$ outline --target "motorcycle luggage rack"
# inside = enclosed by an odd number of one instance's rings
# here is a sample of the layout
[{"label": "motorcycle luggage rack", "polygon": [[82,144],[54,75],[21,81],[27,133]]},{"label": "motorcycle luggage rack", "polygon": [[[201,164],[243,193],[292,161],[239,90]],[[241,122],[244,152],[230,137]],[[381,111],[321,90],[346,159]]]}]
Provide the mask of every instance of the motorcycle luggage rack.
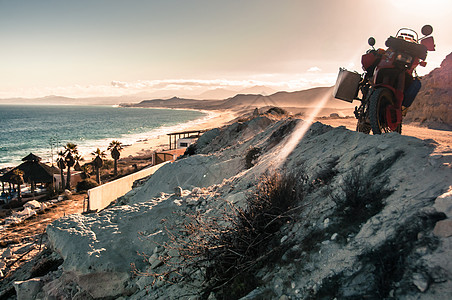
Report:
[{"label": "motorcycle luggage rack", "polygon": [[346,101],[352,103],[354,99],[356,99],[358,92],[359,84],[361,80],[361,75],[358,73],[349,71],[343,68],[340,68],[336,83],[334,88],[333,93],[334,98]]},{"label": "motorcycle luggage rack", "polygon": [[396,37],[399,38],[403,39],[409,42],[412,42],[417,43],[418,41],[418,37],[417,33],[413,30],[408,28],[402,28],[397,32]]}]

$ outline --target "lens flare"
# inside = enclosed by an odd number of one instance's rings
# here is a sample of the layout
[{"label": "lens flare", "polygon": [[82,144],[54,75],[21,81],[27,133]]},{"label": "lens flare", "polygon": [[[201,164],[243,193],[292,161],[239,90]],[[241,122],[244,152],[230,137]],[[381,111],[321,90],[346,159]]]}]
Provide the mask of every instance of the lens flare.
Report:
[{"label": "lens flare", "polygon": [[311,126],[314,120],[320,112],[325,106],[330,96],[329,94],[326,94],[317,104],[313,109],[307,112],[308,117],[297,124],[292,133],[285,141],[280,152],[279,152],[274,160],[274,168],[277,169],[284,163],[288,156],[292,153],[295,148],[303,138]]}]

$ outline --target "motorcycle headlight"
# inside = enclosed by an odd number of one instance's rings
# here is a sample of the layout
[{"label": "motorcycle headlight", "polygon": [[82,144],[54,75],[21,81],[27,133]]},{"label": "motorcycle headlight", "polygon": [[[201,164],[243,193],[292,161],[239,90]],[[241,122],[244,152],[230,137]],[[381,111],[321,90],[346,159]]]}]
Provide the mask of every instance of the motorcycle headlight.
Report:
[{"label": "motorcycle headlight", "polygon": [[396,61],[398,61],[408,64],[412,62],[412,56],[408,55],[409,54],[399,53],[396,57]]}]

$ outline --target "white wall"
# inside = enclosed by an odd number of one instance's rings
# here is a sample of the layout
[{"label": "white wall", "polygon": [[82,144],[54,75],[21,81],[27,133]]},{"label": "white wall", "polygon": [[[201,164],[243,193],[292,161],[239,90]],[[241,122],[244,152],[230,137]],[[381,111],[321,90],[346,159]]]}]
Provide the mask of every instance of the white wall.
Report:
[{"label": "white wall", "polygon": [[[185,148],[196,142],[198,138],[181,138],[177,140],[177,148]],[[182,146],[181,143],[185,143],[187,144],[186,146]]]},{"label": "white wall", "polygon": [[133,185],[134,181],[141,179],[147,176],[151,175],[162,166],[168,162],[160,164],[150,167],[129,175],[88,190],[88,210],[101,210],[108,206],[111,202],[122,196],[131,190]]}]

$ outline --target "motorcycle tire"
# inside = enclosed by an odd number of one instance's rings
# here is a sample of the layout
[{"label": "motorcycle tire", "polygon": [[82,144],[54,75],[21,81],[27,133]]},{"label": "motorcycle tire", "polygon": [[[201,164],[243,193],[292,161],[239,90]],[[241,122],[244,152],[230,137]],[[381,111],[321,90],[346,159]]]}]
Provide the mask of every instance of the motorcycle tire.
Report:
[{"label": "motorcycle tire", "polygon": [[401,135],[401,123],[395,130],[391,130],[387,124],[386,119],[386,107],[389,105],[393,105],[394,103],[393,95],[391,91],[385,88],[379,88],[372,93],[369,100],[369,114],[370,124],[373,134],[378,134],[390,132],[397,132]]}]

